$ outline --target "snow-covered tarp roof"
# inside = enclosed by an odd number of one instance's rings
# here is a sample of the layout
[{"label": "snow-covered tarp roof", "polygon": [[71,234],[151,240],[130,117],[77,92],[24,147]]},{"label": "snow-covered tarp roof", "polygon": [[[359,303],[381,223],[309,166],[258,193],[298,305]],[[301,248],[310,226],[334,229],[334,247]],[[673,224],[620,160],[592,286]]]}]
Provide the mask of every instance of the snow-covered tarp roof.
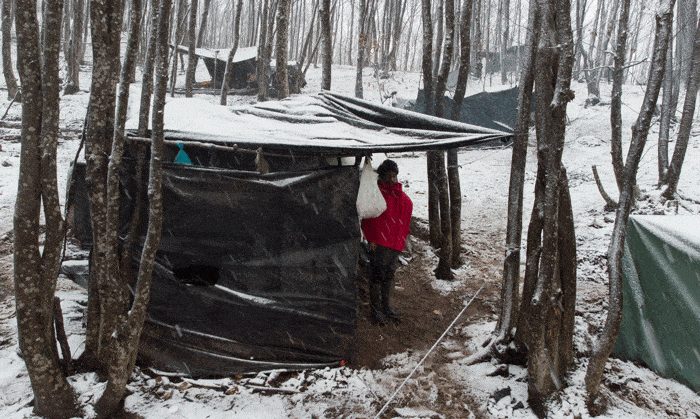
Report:
[{"label": "snow-covered tarp roof", "polygon": [[[195,55],[204,58],[219,59],[225,61],[228,57],[230,49],[219,49],[197,48],[195,50]],[[258,47],[253,45],[252,47],[238,48],[237,49],[232,62],[234,63],[248,60],[257,57]],[[189,53],[188,47],[184,45],[178,45],[178,52],[185,53]]]},{"label": "snow-covered tarp roof", "polygon": [[[417,113],[328,92],[322,92],[314,96],[296,96],[280,101],[271,101],[235,108],[216,105],[200,99],[177,98],[169,100],[165,107],[165,136],[167,140],[182,141],[194,141],[239,147],[245,149],[281,150],[312,155],[358,155],[376,152],[397,152],[446,149],[477,146],[495,142],[502,145],[512,138],[512,134]],[[134,118],[127,122],[127,129],[135,129],[138,121]]]}]

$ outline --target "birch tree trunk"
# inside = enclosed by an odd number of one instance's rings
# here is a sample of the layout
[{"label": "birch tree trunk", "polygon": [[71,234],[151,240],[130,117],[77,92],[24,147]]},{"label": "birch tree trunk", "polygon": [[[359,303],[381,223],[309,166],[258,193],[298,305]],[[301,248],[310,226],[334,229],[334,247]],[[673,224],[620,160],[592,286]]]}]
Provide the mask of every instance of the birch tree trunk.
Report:
[{"label": "birch tree trunk", "polygon": [[616,211],[616,217],[608,253],[609,298],[608,312],[604,328],[594,348],[586,373],[585,384],[588,395],[588,405],[590,410],[595,410],[599,402],[600,384],[606,362],[613,348],[619,333],[622,316],[622,257],[628,219],[633,204],[637,170],[648,134],[651,121],[663,80],[666,56],[672,24],[672,11],[675,0],[661,0],[656,19],[656,24],[652,63],[641,111],[632,129],[632,138],[625,165],[623,188],[620,192],[619,206]]},{"label": "birch tree trunk", "polygon": [[[14,218],[14,282],[19,346],[25,361],[34,396],[34,413],[42,417],[61,419],[78,415],[75,395],[59,366],[53,330],[53,310],[55,289],[65,228],[59,205],[56,168],[56,153],[59,117],[59,69],[60,29],[62,1],[48,3],[43,18],[45,41],[42,58],[40,47],[36,5],[35,1],[17,0],[16,30],[18,47],[18,68],[23,95],[20,166],[18,187]],[[40,250],[40,212],[43,199],[46,229],[43,253]]]}]

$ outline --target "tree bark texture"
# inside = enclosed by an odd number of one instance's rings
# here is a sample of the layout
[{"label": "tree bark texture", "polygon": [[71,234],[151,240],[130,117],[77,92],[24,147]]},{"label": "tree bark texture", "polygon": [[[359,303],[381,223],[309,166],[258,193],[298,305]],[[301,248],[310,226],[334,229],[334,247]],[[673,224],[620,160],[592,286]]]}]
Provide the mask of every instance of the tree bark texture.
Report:
[{"label": "tree bark texture", "polygon": [[148,38],[146,55],[143,66],[143,73],[141,93],[139,113],[139,123],[138,128],[139,136],[145,137],[147,134],[149,119],[149,112],[151,105],[151,97],[153,89],[153,78],[156,43],[157,37],[156,35],[159,16],[159,0],[150,0],[150,7],[152,11],[151,16],[150,25],[151,25]]},{"label": "tree bark texture", "polygon": [[291,0],[278,0],[277,26],[276,43],[276,84],[277,96],[280,100],[289,96],[289,90],[288,69],[287,65],[288,61],[288,45],[289,13]]},{"label": "tree bark texture", "polygon": [[455,30],[454,17],[454,1],[450,0],[445,0],[444,14],[445,32],[445,36],[443,50],[443,55],[435,87],[435,116],[444,117],[445,101],[445,93],[447,81],[451,66],[451,62],[454,46],[454,34]]},{"label": "tree bark texture", "polygon": [[535,73],[535,65],[539,40],[539,23],[540,15],[537,4],[537,0],[530,0],[528,23],[527,53],[520,77],[518,100],[518,110],[514,138],[509,186],[508,210],[506,234],[506,256],[504,260],[502,295],[502,304],[497,327],[497,335],[507,337],[517,322],[518,304],[518,295],[520,276],[520,263],[521,253],[523,200],[525,173],[533,88]]},{"label": "tree bark texture", "polygon": [[435,271],[435,278],[445,280],[452,280],[454,276],[451,269],[452,259],[452,238],[450,208],[450,199],[445,164],[445,151],[434,151],[435,155],[435,160],[434,173],[432,177],[435,181],[438,196],[440,216],[440,229],[441,235],[438,266]]},{"label": "tree bark texture", "polygon": [[[149,205],[149,222],[139,267],[132,305],[124,307],[122,312],[117,315],[121,321],[114,330],[113,348],[110,355],[109,380],[102,396],[96,405],[95,410],[99,418],[110,418],[116,412],[125,393],[128,378],[133,370],[150,294],[152,271],[160,237],[162,222],[162,189],[163,111],[167,89],[168,55],[168,41],[170,0],[161,0],[156,49],[156,79],[154,95],[152,141],[148,191]],[[114,179],[119,175],[110,170],[110,179]],[[109,169],[114,169],[117,165],[112,165]]]},{"label": "tree bark texture", "polygon": [[358,39],[356,71],[355,88],[355,97],[362,99],[363,97],[363,76],[362,78],[364,63],[364,57],[366,37],[366,26],[365,24],[367,12],[367,0],[359,0],[358,27]]},{"label": "tree bark texture", "polygon": [[90,98],[87,117],[85,146],[86,176],[93,234],[93,244],[90,274],[88,310],[88,324],[86,334],[86,348],[84,354],[86,362],[95,362],[101,372],[105,373],[107,365],[104,351],[109,343],[109,336],[116,330],[117,318],[104,311],[105,304],[110,304],[104,300],[110,297],[110,267],[107,263],[107,180],[108,158],[112,145],[115,117],[116,87],[120,66],[120,39],[123,14],[123,3],[119,1],[96,0],[91,3],[91,18],[93,57],[93,72]]},{"label": "tree bark texture", "polygon": [[614,61],[613,80],[611,98],[611,151],[613,168],[619,191],[622,186],[622,173],[624,170],[624,164],[622,154],[622,119],[621,115],[622,99],[622,87],[624,80],[624,67],[626,59],[626,49],[630,3],[630,0],[622,0],[622,6],[619,18],[616,51]]},{"label": "tree bark texture", "polygon": [[505,85],[508,81],[506,67],[503,63],[503,58],[507,53],[509,43],[510,17],[510,0],[503,0],[503,13],[501,21],[503,25],[502,31],[501,54],[501,83]]},{"label": "tree bark texture", "polygon": [[269,62],[269,58],[267,46],[268,38],[267,30],[268,26],[267,24],[269,8],[268,0],[263,0],[260,34],[258,46],[258,56],[259,58],[257,62],[256,75],[258,90],[258,102],[267,101],[267,77],[266,70]]},{"label": "tree bark texture", "polygon": [[84,22],[84,17],[83,13],[84,5],[84,0],[73,0],[73,5],[71,9],[72,13],[73,23],[70,29],[70,36],[68,50],[66,57],[67,65],[67,82],[64,92],[67,93],[71,91],[79,91],[80,87],[79,76],[81,57],[81,52],[83,48],[82,37]]},{"label": "tree bark texture", "polygon": [[[435,153],[435,161],[434,172],[428,176],[436,183],[438,195],[440,218],[440,242],[439,261],[435,273],[437,279],[453,280],[452,266],[453,238],[450,195],[445,165],[445,153],[441,151]],[[454,21],[454,1],[446,0],[444,9],[445,37],[443,55],[435,87],[435,116],[444,117],[446,83],[450,69],[453,50],[455,26]],[[438,16],[438,21],[442,21],[442,16]],[[459,237],[459,230],[455,234]]]},{"label": "tree bark texture", "polygon": [[320,10],[321,36],[322,74],[321,89],[326,90],[331,90],[331,80],[332,48],[331,28],[330,9],[330,0],[320,0],[321,4]]},{"label": "tree bark texture", "polygon": [[667,50],[666,67],[664,72],[663,91],[661,111],[660,122],[658,147],[657,155],[659,179],[658,184],[660,187],[663,183],[668,169],[669,161],[668,151],[672,110],[673,76],[673,50],[670,46]]},{"label": "tree bark texture", "polygon": [[[186,97],[193,97],[193,88],[195,81],[195,75],[197,63],[197,59],[195,53],[196,44],[198,0],[190,0],[190,10],[188,26],[188,62],[185,80],[185,93]],[[223,83],[225,85],[226,78]]]},{"label": "tree bark texture", "polygon": [[[53,328],[54,294],[58,272],[64,227],[59,205],[56,175],[56,154],[59,108],[58,60],[60,45],[60,26],[63,3],[58,1],[47,5],[43,18],[45,37],[43,58],[40,48],[36,1],[17,0],[16,28],[18,47],[18,70],[23,92],[21,147],[19,180],[14,219],[14,275],[19,346],[26,364],[34,396],[34,413],[47,418],[68,418],[77,415],[75,395],[59,367]],[[39,224],[42,199],[46,218],[46,237],[43,253],[39,249]]]},{"label": "tree bark texture", "polygon": [[450,206],[450,218],[452,239],[451,250],[451,260],[450,264],[451,268],[456,269],[462,265],[461,254],[461,242],[462,244],[461,225],[462,202],[459,167],[458,154],[458,149],[451,149],[447,151],[447,170],[448,186]]},{"label": "tree bark texture", "polygon": [[655,36],[651,67],[641,111],[632,129],[632,138],[625,165],[623,188],[620,193],[619,206],[617,210],[613,233],[608,251],[609,300],[608,311],[604,328],[593,350],[586,374],[585,381],[589,407],[596,406],[600,392],[599,388],[606,362],[613,348],[619,333],[622,316],[622,256],[628,218],[633,204],[637,170],[648,134],[649,129],[663,80],[666,56],[672,24],[672,11],[675,0],[661,0],[656,19]]},{"label": "tree bark texture", "polygon": [[2,53],[3,71],[6,84],[8,91],[8,99],[11,100],[19,93],[19,87],[13,69],[11,54],[11,37],[12,17],[11,12],[12,0],[2,0],[2,14],[1,18],[2,44]]},{"label": "tree bark texture", "polygon": [[461,14],[459,36],[460,34],[460,59],[457,84],[456,85],[453,99],[455,105],[452,110],[451,119],[457,121],[461,120],[462,105],[466,90],[469,75],[470,65],[471,43],[470,37],[472,16],[473,0],[464,0],[462,7]]},{"label": "tree bark texture", "polygon": [[178,52],[177,47],[184,39],[182,32],[188,11],[186,7],[185,0],[178,0],[177,13],[174,23],[173,21],[174,29],[173,43],[177,46],[172,51],[172,56],[170,65],[172,66],[170,81],[170,89],[171,97],[174,97],[174,91],[177,79],[177,74]]},{"label": "tree bark texture", "polygon": [[[571,361],[563,351],[570,345],[565,339],[573,337],[573,330],[566,331],[562,308],[576,301],[563,301],[564,291],[561,274],[570,262],[572,256],[560,254],[560,243],[569,243],[565,237],[573,237],[573,230],[567,233],[560,224],[560,207],[562,188],[567,183],[562,181],[562,156],[565,134],[567,104],[573,97],[570,86],[573,63],[573,37],[570,18],[570,3],[566,0],[541,1],[539,8],[542,13],[541,28],[536,68],[536,110],[538,149],[538,176],[543,175],[538,215],[542,223],[542,237],[535,285],[531,288],[532,296],[529,306],[528,320],[531,325],[527,336],[528,358],[528,394],[530,404],[536,412],[543,413],[545,399],[561,387],[565,372]],[[567,297],[571,298],[571,293],[567,293]]]}]

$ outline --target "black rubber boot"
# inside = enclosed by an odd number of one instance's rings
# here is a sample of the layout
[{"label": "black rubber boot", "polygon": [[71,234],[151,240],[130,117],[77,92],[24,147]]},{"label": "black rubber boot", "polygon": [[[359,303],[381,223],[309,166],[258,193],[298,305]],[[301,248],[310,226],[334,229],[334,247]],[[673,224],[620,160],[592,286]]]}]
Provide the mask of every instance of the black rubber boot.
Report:
[{"label": "black rubber boot", "polygon": [[402,315],[390,307],[390,299],[391,293],[393,289],[393,281],[386,281],[381,284],[381,294],[382,310],[385,315],[392,318],[400,318]]},{"label": "black rubber boot", "polygon": [[388,323],[389,319],[382,309],[380,291],[381,293],[380,284],[371,281],[370,286],[370,300],[371,306],[372,318],[374,322],[379,324],[383,324]]}]

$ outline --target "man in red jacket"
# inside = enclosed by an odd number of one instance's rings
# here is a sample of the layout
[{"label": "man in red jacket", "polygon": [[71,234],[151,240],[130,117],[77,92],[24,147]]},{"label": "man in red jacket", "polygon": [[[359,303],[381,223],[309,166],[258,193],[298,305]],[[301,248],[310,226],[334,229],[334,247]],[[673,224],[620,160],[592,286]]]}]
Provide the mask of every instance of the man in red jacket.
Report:
[{"label": "man in red jacket", "polygon": [[390,317],[396,318],[401,315],[389,307],[389,302],[398,256],[404,249],[409,230],[413,205],[411,200],[402,190],[402,185],[397,182],[398,168],[397,164],[392,160],[386,159],[378,168],[378,185],[388,207],[379,217],[362,220],[362,230],[369,244],[369,254],[371,274],[370,287],[370,296],[373,320],[381,324],[387,323]]}]

